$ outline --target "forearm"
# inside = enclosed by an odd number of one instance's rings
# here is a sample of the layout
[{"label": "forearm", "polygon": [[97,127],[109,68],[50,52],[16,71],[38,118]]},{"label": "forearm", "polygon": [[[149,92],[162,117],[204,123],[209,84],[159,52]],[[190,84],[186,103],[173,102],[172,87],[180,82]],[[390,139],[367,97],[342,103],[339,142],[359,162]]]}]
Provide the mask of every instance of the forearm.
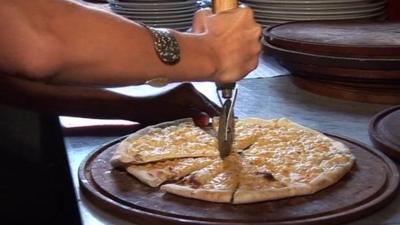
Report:
[{"label": "forearm", "polygon": [[[109,13],[84,7],[70,2],[58,0],[48,1],[34,0],[36,1],[13,1],[17,14],[12,17],[22,16],[21,22],[26,21],[24,29],[10,29],[17,36],[22,36],[28,41],[37,40],[37,42],[23,44],[28,55],[23,57],[23,65],[16,63],[3,63],[2,67],[14,65],[14,68],[9,68],[5,70],[33,79],[42,79],[57,82],[68,82],[82,84],[113,85],[143,82],[159,76],[167,77],[171,80],[205,80],[212,76],[214,69],[211,50],[206,47],[203,36],[176,32],[175,34],[181,47],[181,61],[174,65],[167,65],[162,63],[155,53],[150,33],[142,26]],[[15,54],[11,48],[11,55],[0,57],[8,57],[8,61],[18,61],[24,53],[24,49],[19,49]]]},{"label": "forearm", "polygon": [[209,100],[194,88],[191,84],[187,83],[182,84],[174,88],[155,95],[140,97],[127,96],[103,89],[90,87],[80,87],[61,85],[48,84],[12,77],[0,76],[0,103],[36,111],[43,113],[93,118],[116,119],[122,119],[135,121],[144,124],[151,124],[183,118],[192,117],[201,125],[206,126],[208,120],[204,113],[210,116],[218,115],[219,111],[219,107]]},{"label": "forearm", "polygon": [[0,89],[2,94],[0,96],[0,103],[40,112],[61,115],[95,118],[120,119],[132,120],[142,122],[145,117],[140,109],[147,106],[147,98],[137,98],[119,94],[99,88],[44,84],[44,83],[11,77],[4,76],[0,76]]}]

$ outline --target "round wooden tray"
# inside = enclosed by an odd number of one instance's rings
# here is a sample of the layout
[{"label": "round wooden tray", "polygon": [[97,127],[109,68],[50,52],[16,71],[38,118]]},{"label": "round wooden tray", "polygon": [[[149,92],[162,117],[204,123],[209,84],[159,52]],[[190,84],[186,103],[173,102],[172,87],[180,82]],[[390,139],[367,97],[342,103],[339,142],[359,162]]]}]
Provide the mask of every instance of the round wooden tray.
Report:
[{"label": "round wooden tray", "polygon": [[353,101],[374,103],[379,104],[400,104],[400,88],[384,88],[376,87],[376,85],[361,85],[359,84],[353,85],[350,83],[345,83],[328,81],[324,80],[310,79],[310,77],[303,77],[302,74],[293,74],[289,77],[295,85],[303,89],[311,92],[317,94],[330,97]]},{"label": "round wooden tray", "polygon": [[366,70],[354,68],[346,68],[326,66],[322,66],[311,64],[304,64],[287,60],[280,59],[279,63],[288,70],[292,72],[302,72],[311,76],[315,76],[320,78],[324,78],[332,80],[339,80],[346,81],[354,83],[382,84],[386,86],[396,86],[400,89],[400,71],[382,70]]},{"label": "round wooden tray", "polygon": [[[286,49],[278,47],[269,43],[264,39],[262,39],[263,49],[265,54],[272,56],[278,59],[278,60],[289,61],[305,64],[310,64],[317,65],[322,67],[326,66],[333,67],[348,68],[355,69],[353,68],[368,70],[378,70],[393,71],[400,72],[400,58],[396,59],[392,58],[391,59],[377,58],[366,58],[348,57],[332,56],[320,54],[316,54],[306,53],[298,51],[291,49]],[[396,78],[399,79],[400,75]]]},{"label": "round wooden tray", "polygon": [[377,148],[382,151],[389,156],[395,159],[400,160],[400,105],[398,105],[385,110],[377,114],[371,121],[369,125],[369,133],[370,139]]},{"label": "round wooden tray", "polygon": [[277,25],[268,29],[264,30],[264,35],[267,41],[273,45],[281,48],[294,50],[305,53],[329,55],[331,56],[352,57],[369,58],[373,57],[384,58],[400,58],[400,43],[393,40],[400,40],[400,34],[398,30],[400,23],[388,22],[354,22],[326,21],[304,21],[302,22],[294,22]]},{"label": "round wooden tray", "polygon": [[393,162],[383,154],[353,140],[333,135],[329,136],[344,143],[352,150],[356,157],[356,163],[351,172],[336,184],[313,195],[297,197],[251,204],[238,205],[215,203],[181,197],[161,192],[158,188],[152,188],[142,183],[124,171],[120,171],[112,168],[109,162],[117,144],[123,139],[118,139],[99,148],[86,158],[82,163],[79,169],[79,175],[80,187],[83,193],[98,206],[115,215],[138,224],[159,225],[192,225],[196,224],[203,225],[237,225],[241,224],[258,225],[319,224],[342,224],[373,212],[387,204],[395,193],[399,182],[399,174],[397,168]]}]

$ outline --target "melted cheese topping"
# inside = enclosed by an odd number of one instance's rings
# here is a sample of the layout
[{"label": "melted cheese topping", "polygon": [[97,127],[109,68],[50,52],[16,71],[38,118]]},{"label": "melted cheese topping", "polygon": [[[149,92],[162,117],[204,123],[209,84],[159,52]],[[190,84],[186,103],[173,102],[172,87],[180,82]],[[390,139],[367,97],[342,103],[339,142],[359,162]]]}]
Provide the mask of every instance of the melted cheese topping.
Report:
[{"label": "melted cheese topping", "polygon": [[190,157],[213,156],[218,156],[217,139],[201,129],[197,127],[191,122],[186,122],[175,126],[170,126],[164,129],[156,128],[152,128],[145,134],[139,138],[126,139],[125,141],[128,145],[121,154],[126,157],[130,157],[133,163],[143,163],[177,158]]},{"label": "melted cheese topping", "polygon": [[199,170],[194,172],[182,180],[181,184],[190,186],[196,189],[223,190],[229,190],[233,191],[237,187],[238,183],[238,176],[240,169],[240,160],[238,154],[231,154],[224,160],[219,159],[215,162],[210,165]]},{"label": "melted cheese topping", "polygon": [[241,161],[243,169],[240,172],[239,188],[242,190],[263,190],[271,188],[279,188],[287,186],[278,180],[273,174],[272,166],[267,163],[264,157],[254,156],[243,156]]},{"label": "melted cheese topping", "polygon": [[331,171],[338,166],[346,166],[353,163],[354,158],[349,150],[341,144],[333,144],[338,143],[325,136],[312,130],[304,128],[293,123],[285,122],[280,121],[274,129],[268,130],[266,134],[259,138],[250,149],[244,151],[243,154],[247,156],[258,156],[258,159],[254,161],[259,167],[267,169],[278,179],[286,184],[295,183],[308,183],[323,173]]},{"label": "melted cheese topping", "polygon": [[127,171],[135,176],[141,173],[146,173],[146,177],[142,178],[145,180],[157,178],[158,180],[157,186],[166,181],[176,180],[182,177],[187,175],[192,172],[200,169],[216,161],[218,159],[211,157],[204,157],[200,158],[183,158],[163,161],[159,162],[143,164],[139,165],[132,165],[127,168]]}]

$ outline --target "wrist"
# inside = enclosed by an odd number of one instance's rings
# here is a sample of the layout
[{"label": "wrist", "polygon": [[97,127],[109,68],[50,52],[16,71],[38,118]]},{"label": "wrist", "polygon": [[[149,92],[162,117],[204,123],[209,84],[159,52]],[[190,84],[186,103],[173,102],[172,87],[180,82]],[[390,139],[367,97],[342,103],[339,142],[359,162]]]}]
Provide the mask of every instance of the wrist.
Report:
[{"label": "wrist", "polygon": [[199,40],[202,52],[203,52],[204,56],[206,59],[207,65],[205,66],[207,71],[206,72],[208,76],[208,80],[209,79],[213,80],[217,71],[218,59],[215,49],[213,48],[211,40],[209,39],[207,33],[203,33],[199,35]]},{"label": "wrist", "polygon": [[180,45],[181,51],[181,59],[180,63],[184,68],[187,81],[188,80],[212,80],[213,77],[216,71],[216,60],[215,53],[207,39],[205,34],[184,33],[176,31],[172,31],[177,39]]}]

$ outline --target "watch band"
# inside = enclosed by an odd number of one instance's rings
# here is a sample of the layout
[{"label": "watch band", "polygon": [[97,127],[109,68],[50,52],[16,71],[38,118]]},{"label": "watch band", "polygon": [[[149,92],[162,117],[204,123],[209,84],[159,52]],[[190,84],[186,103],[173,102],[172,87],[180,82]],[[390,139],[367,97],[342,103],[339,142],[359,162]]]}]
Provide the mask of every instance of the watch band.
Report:
[{"label": "watch band", "polygon": [[154,47],[157,54],[161,61],[166,64],[172,65],[178,63],[180,59],[180,49],[179,44],[175,37],[174,36],[168,29],[164,28],[157,28],[149,27],[145,27],[151,32],[153,39]]}]

